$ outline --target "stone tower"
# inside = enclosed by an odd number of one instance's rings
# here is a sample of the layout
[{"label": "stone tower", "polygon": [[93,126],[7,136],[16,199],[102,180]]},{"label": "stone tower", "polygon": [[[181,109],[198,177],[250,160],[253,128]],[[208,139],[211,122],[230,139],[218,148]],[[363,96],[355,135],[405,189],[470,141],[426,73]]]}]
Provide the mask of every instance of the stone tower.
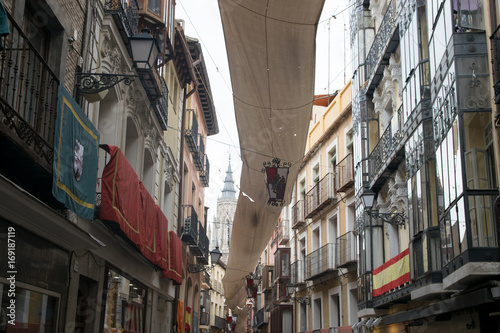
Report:
[{"label": "stone tower", "polygon": [[216,215],[211,226],[210,243],[210,250],[218,246],[223,255],[221,259],[223,262],[227,264],[232,228],[237,202],[236,193],[231,166],[231,159],[229,155],[229,161],[221,197],[218,198]]}]

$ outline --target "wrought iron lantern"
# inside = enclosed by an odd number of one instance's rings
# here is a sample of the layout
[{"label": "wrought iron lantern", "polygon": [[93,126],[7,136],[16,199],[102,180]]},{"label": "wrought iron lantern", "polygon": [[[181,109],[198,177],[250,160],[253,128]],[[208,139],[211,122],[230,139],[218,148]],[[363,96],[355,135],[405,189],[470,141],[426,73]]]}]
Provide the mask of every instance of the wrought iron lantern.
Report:
[{"label": "wrought iron lantern", "polygon": [[[394,225],[404,226],[406,229],[405,221],[405,217],[404,213],[394,212],[388,213],[384,213],[372,212],[373,207],[377,194],[367,187],[366,186],[360,196],[364,209],[370,217],[376,219],[380,219],[385,222]],[[359,225],[360,229],[364,229],[364,225]]]},{"label": "wrought iron lantern", "polygon": [[295,286],[292,284],[287,284],[286,289],[287,289],[287,293],[290,298],[291,299],[298,302],[298,303],[303,304],[310,305],[310,296],[300,297],[294,297],[293,295],[295,292]]},{"label": "wrought iron lantern", "polygon": [[291,164],[290,162],[281,163],[281,160],[278,158],[273,158],[272,162],[264,162],[262,172],[266,174],[266,183],[269,196],[268,204],[275,206],[284,206],[284,198],[288,175]]},{"label": "wrought iron lantern", "polygon": [[[100,73],[77,73],[76,84],[78,89],[89,102],[94,102],[102,100],[108,92],[108,89],[123,81],[125,85],[130,85],[138,75],[128,74]],[[141,33],[130,38],[132,53],[132,59],[138,70],[150,70],[154,68],[159,54],[159,48],[157,40],[150,33],[149,29],[143,29]]]},{"label": "wrought iron lantern", "polygon": [[159,50],[159,46],[157,40],[150,33],[149,29],[142,29],[141,33],[134,36],[130,37],[130,40],[132,52],[132,57],[135,64],[138,69],[152,69],[155,65],[158,58]]}]

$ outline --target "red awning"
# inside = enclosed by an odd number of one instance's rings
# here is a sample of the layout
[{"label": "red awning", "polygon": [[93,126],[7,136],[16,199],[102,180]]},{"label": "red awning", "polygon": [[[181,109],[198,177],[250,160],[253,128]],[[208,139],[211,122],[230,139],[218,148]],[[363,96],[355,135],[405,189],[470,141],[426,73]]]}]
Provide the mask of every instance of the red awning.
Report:
[{"label": "red awning", "polygon": [[146,258],[163,270],[163,277],[171,279],[177,284],[182,284],[182,243],[175,233],[168,231],[168,220],[156,204],[119,148],[111,145],[102,145],[100,146],[110,154],[110,159],[103,170],[102,181],[102,192],[100,218],[105,222],[117,223],[120,229],[128,239],[132,241]]}]

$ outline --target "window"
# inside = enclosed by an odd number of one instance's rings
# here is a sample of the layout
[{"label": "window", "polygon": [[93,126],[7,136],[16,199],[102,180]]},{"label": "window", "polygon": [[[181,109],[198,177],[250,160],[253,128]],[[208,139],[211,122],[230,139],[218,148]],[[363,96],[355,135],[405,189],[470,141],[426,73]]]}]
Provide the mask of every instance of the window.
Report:
[{"label": "window", "polygon": [[455,32],[466,32],[477,29],[484,30],[483,3],[485,1],[477,0],[462,0],[460,1],[453,1],[453,8],[455,27]]},{"label": "window", "polygon": [[[0,327],[0,332],[37,332],[54,333],[58,331],[57,326],[59,303],[59,295],[45,290],[38,290],[38,288],[29,286],[16,281],[15,292],[15,297],[10,297],[10,284],[5,278],[0,278],[0,308],[2,312],[2,319]],[[12,302],[15,299],[15,318],[14,325],[9,324],[3,325],[8,323],[10,317],[6,317],[4,312]]]},{"label": "window", "polygon": [[320,177],[320,173],[319,164],[317,164],[317,165],[313,167],[313,182],[317,183],[318,181],[319,183]]},{"label": "window", "polygon": [[472,112],[464,114],[465,146],[466,180],[467,189],[476,190],[496,189],[495,169],[492,142],[492,130],[490,114],[486,112]]},{"label": "window", "polygon": [[120,331],[133,331],[137,333],[144,332],[144,324],[146,297],[146,289],[138,284],[136,281],[130,280],[111,270],[108,270],[107,293],[105,308],[104,333]]},{"label": "window", "polygon": [[334,172],[336,164],[337,164],[337,148],[335,145],[330,151],[328,154],[329,166],[329,168],[330,172]]}]

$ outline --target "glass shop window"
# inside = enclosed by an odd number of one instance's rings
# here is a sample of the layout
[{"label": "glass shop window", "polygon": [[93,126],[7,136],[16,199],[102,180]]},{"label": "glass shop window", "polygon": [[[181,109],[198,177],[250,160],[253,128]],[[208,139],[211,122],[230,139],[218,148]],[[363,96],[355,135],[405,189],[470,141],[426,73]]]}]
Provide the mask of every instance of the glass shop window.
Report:
[{"label": "glass shop window", "polygon": [[473,30],[485,30],[485,25],[483,12],[484,0],[453,0],[453,8],[455,27],[455,32],[469,32]]},{"label": "glass shop window", "polygon": [[106,306],[104,324],[104,333],[121,333],[144,332],[146,293],[146,289],[138,284],[137,282],[124,277],[109,269],[108,273]]},{"label": "glass shop window", "polygon": [[[57,326],[59,302],[59,298],[56,293],[49,295],[45,291],[44,293],[29,289],[29,287],[24,288],[17,280],[15,284],[15,296],[11,295],[12,289],[11,284],[5,278],[0,278],[0,309],[1,313],[0,320],[0,332],[7,332],[11,333],[20,332],[45,332],[43,333],[57,332]],[[8,316],[11,312],[10,307],[14,304],[14,310],[15,316]],[[8,322],[13,320],[14,325]],[[13,299],[16,303],[11,303]]]}]

